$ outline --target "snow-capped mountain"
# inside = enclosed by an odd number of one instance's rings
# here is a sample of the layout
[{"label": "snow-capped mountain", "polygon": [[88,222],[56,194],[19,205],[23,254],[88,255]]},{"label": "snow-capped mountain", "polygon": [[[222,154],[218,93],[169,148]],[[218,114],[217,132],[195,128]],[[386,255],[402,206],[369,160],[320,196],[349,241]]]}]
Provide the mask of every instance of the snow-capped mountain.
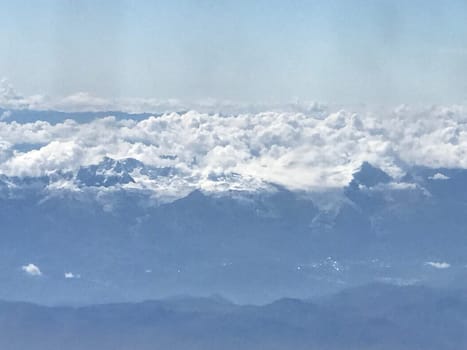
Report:
[{"label": "snow-capped mountain", "polygon": [[371,113],[356,113],[325,106],[303,112],[267,112],[244,114],[207,114],[192,111],[157,115],[116,113],[71,113],[25,110],[5,110],[0,124],[0,268],[1,298],[49,302],[74,302],[132,301],[177,294],[207,295],[217,293],[242,302],[266,301],[286,296],[303,298],[375,281],[401,285],[422,284],[462,286],[467,271],[465,253],[467,246],[466,223],[467,193],[462,190],[467,185],[465,108],[461,107],[436,107],[420,110],[403,107],[376,117]]},{"label": "snow-capped mountain", "polygon": [[[115,160],[107,157],[97,164],[79,168],[76,172],[55,172],[46,176],[24,178],[3,176],[1,180],[2,270],[3,283],[8,284],[0,297],[55,302],[66,295],[66,301],[133,300],[176,294],[206,294],[219,293],[240,301],[271,300],[284,295],[306,297],[377,280],[397,284],[427,283],[436,285],[463,284],[457,277],[465,275],[466,221],[467,194],[458,191],[460,183],[466,183],[467,171],[456,169],[433,169],[414,167],[402,179],[396,179],[368,163],[363,163],[345,188],[317,193],[294,191],[269,183],[255,190],[210,192],[194,189],[182,198],[161,201],[150,188],[139,185],[140,178],[156,183],[178,176],[175,169],[149,167],[134,159]],[[21,268],[33,263],[41,272],[36,277]]]}]

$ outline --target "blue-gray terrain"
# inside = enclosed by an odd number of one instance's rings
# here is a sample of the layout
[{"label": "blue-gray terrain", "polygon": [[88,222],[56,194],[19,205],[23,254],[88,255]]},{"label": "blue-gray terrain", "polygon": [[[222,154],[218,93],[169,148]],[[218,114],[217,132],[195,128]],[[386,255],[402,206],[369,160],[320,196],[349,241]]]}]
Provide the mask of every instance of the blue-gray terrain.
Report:
[{"label": "blue-gray terrain", "polygon": [[351,289],[332,296],[312,301],[302,301],[295,299],[281,299],[263,306],[238,306],[218,297],[206,298],[179,298],[138,303],[124,303],[77,307],[47,307],[24,303],[0,302],[0,345],[1,349],[18,350],[30,349],[41,350],[116,350],[133,349],[138,350],[161,349],[256,349],[399,350],[457,350],[467,347],[467,296],[465,292],[440,290],[421,287],[400,287],[376,284],[370,286]]},{"label": "blue-gray terrain", "polygon": [[[84,192],[50,192],[45,189],[53,177],[69,177],[74,175],[62,173],[36,178],[0,177],[0,219],[2,223],[1,248],[1,298],[55,304],[60,302],[89,303],[115,301],[134,301],[176,295],[201,295],[220,294],[239,302],[266,302],[285,296],[304,298],[376,281],[401,285],[420,284],[461,288],[465,286],[467,238],[467,193],[461,190],[467,182],[467,170],[415,168],[407,175],[403,186],[392,185],[391,176],[365,162],[340,194],[338,208],[324,211],[308,194],[292,192],[278,185],[270,192],[227,192],[215,195],[196,190],[184,197],[168,203],[151,202],[149,194],[136,190],[113,189],[107,193],[95,191],[134,181],[130,173],[138,166],[155,178],[172,170],[147,168],[133,159],[117,161],[108,158],[96,165],[81,168],[73,180]],[[19,270],[29,263],[34,263],[41,271],[41,276],[32,276]],[[444,174],[442,180],[433,177],[437,174]]]}]

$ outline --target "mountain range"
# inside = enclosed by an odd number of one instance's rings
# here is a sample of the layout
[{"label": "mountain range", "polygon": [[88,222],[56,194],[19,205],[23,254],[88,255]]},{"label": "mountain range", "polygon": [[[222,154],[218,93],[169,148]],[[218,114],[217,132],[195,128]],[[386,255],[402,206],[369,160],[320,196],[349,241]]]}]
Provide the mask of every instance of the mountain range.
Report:
[{"label": "mountain range", "polygon": [[[112,159],[107,157],[97,164],[83,167],[74,173],[58,171],[39,177],[0,177],[0,218],[2,225],[0,264],[0,298],[50,304],[65,303],[96,303],[122,301],[132,302],[181,294],[202,296],[217,293],[240,303],[272,301],[285,296],[299,298],[317,296],[368,283],[383,282],[398,285],[422,284],[437,287],[450,286],[465,287],[467,235],[467,193],[461,190],[467,183],[467,170],[457,169],[412,167],[402,178],[396,179],[369,163],[363,163],[346,188],[310,193],[290,190],[268,182],[259,189],[210,192],[193,189],[181,198],[170,199],[157,197],[157,188],[140,186],[142,177],[156,184],[177,176],[176,169],[149,167],[134,159]],[[26,268],[30,263],[41,273],[31,273]]]},{"label": "mountain range", "polygon": [[457,350],[467,347],[467,293],[460,291],[411,286],[402,287],[379,284],[373,284],[346,290],[334,295],[312,300],[282,299],[263,305],[237,305],[219,297],[195,298],[182,297],[136,303],[118,303],[76,307],[62,306],[48,307],[25,303],[0,302],[0,348],[12,350],[36,349],[41,350],[57,350],[66,348],[72,350],[109,350],[128,349],[143,350],[168,348],[175,349],[257,349],[398,350],[424,349],[429,350]]}]

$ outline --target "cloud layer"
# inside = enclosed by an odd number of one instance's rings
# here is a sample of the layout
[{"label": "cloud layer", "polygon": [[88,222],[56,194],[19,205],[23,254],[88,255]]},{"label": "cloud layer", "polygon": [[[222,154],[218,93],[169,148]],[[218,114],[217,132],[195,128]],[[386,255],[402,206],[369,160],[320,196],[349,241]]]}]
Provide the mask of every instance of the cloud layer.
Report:
[{"label": "cloud layer", "polygon": [[310,102],[302,103],[295,101],[287,105],[255,104],[247,104],[225,100],[219,100],[208,98],[192,101],[184,101],[175,98],[163,100],[155,98],[141,98],[137,97],[115,98],[105,98],[93,95],[87,92],[78,92],[67,96],[55,97],[39,94],[29,96],[25,96],[18,92],[8,80],[4,78],[0,80],[0,108],[9,109],[39,110],[41,111],[50,110],[68,112],[86,112],[117,111],[129,113],[163,113],[175,111],[197,110],[208,113],[223,112],[234,113],[255,112],[273,109],[284,109],[295,111],[307,111],[316,109],[320,107],[316,102]]},{"label": "cloud layer", "polygon": [[171,170],[164,175],[155,178],[137,168],[132,172],[136,182],[126,185],[168,192],[188,191],[197,188],[211,190],[259,188],[269,182],[280,184],[292,189],[309,190],[344,186],[350,181],[352,174],[363,161],[367,161],[397,177],[402,175],[406,167],[417,165],[432,167],[452,167],[467,168],[467,113],[464,107],[439,107],[415,109],[405,107],[387,112],[358,114],[344,110],[302,113],[284,112],[271,112],[231,115],[208,114],[191,111],[186,113],[170,113],[137,121],[130,119],[118,119],[111,116],[84,123],[69,120],[53,125],[45,121],[22,124],[14,122],[14,114],[0,123],[0,173],[9,176],[43,176],[59,171],[76,173],[80,167],[99,163],[105,157],[116,159],[134,158],[150,168]]},{"label": "cloud layer", "polygon": [[[7,176],[32,177],[68,172],[76,175],[80,168],[100,163],[106,156],[115,159],[135,158],[144,165],[132,168],[132,178],[136,181],[127,181],[124,186],[177,196],[197,188],[209,191],[233,189],[255,189],[267,187],[267,183],[276,183],[291,189],[308,191],[346,186],[356,170],[364,160],[381,168],[395,177],[402,176],[407,168],[416,165],[434,167],[467,168],[467,108],[463,106],[408,107],[404,106],[394,109],[346,108],[296,103],[286,106],[243,106],[207,100],[193,104],[184,104],[176,100],[162,102],[154,99],[129,99],[111,100],[80,93],[55,100],[41,95],[23,97],[4,78],[0,83],[0,143],[0,173]],[[224,113],[170,112],[140,120],[110,116],[84,123],[69,119],[55,124],[40,120],[23,124],[15,122],[15,110],[22,109],[33,115],[35,110],[153,112],[182,110],[186,108]],[[72,182],[57,178],[50,188],[73,188]],[[448,180],[443,173],[433,175],[433,180]],[[144,167],[150,167],[153,172],[148,172]],[[256,112],[265,109],[270,112]]]}]

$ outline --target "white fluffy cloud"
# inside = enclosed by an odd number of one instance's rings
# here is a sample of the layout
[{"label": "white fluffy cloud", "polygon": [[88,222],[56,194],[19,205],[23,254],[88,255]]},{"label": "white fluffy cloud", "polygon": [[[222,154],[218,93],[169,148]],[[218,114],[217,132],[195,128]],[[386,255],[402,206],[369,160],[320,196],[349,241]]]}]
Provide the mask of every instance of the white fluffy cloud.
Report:
[{"label": "white fluffy cloud", "polygon": [[438,173],[434,174],[434,175],[430,177],[430,179],[435,180],[448,180],[449,178],[449,177],[441,173]]},{"label": "white fluffy cloud", "polygon": [[[454,167],[467,168],[467,109],[459,107],[412,110],[405,107],[376,115],[368,112],[358,114],[343,110],[325,112],[321,110],[309,113],[275,112],[230,115],[208,114],[196,112],[170,113],[137,121],[107,117],[84,124],[69,120],[53,125],[44,121],[22,124],[14,122],[14,116],[0,123],[0,173],[12,176],[38,176],[48,174],[58,170],[76,172],[79,167],[97,163],[106,156],[116,159],[134,158],[149,166],[176,169],[172,175],[153,179],[137,171],[133,174],[138,183],[127,186],[145,187],[157,191],[175,192],[197,188],[212,190],[235,188],[256,188],[270,182],[280,184],[292,189],[307,190],[345,186],[350,180],[353,172],[364,161],[368,161],[397,177],[404,173],[404,166],[421,165],[432,167]],[[25,144],[36,145],[31,149],[20,148]]]},{"label": "white fluffy cloud", "polygon": [[35,265],[31,263],[28,264],[23,266],[22,265],[22,270],[27,274],[31,276],[41,276],[42,274],[42,273],[38,266]]},{"label": "white fluffy cloud", "polygon": [[[281,111],[238,113],[211,114],[191,111],[184,113],[169,112],[157,117],[150,117],[141,121],[117,119],[111,116],[85,123],[69,120],[55,124],[41,121],[23,124],[14,122],[14,108],[42,109],[51,108],[65,110],[116,110],[149,111],[157,109],[178,110],[181,106],[179,101],[173,100],[163,103],[150,99],[131,99],[112,101],[81,93],[53,101],[43,97],[22,97],[5,80],[0,85],[0,105],[13,111],[0,120],[0,174],[11,176],[39,176],[59,171],[76,172],[80,167],[97,163],[107,156],[115,159],[134,158],[151,167],[170,168],[174,170],[170,175],[154,178],[137,169],[132,175],[136,181],[127,186],[147,189],[176,196],[197,188],[212,191],[218,190],[259,188],[269,183],[281,184],[291,189],[310,190],[345,186],[350,180],[353,172],[366,160],[396,177],[403,175],[405,167],[415,165],[434,167],[452,167],[467,168],[467,108],[463,106],[416,108],[403,106],[393,110],[387,109],[371,110],[361,108],[357,114],[354,109],[338,109],[315,104],[287,106]],[[200,107],[223,111],[222,106],[212,101],[205,101]],[[74,188],[64,181],[50,184],[50,188]],[[438,180],[446,179],[444,174],[436,174],[432,178]]]}]

